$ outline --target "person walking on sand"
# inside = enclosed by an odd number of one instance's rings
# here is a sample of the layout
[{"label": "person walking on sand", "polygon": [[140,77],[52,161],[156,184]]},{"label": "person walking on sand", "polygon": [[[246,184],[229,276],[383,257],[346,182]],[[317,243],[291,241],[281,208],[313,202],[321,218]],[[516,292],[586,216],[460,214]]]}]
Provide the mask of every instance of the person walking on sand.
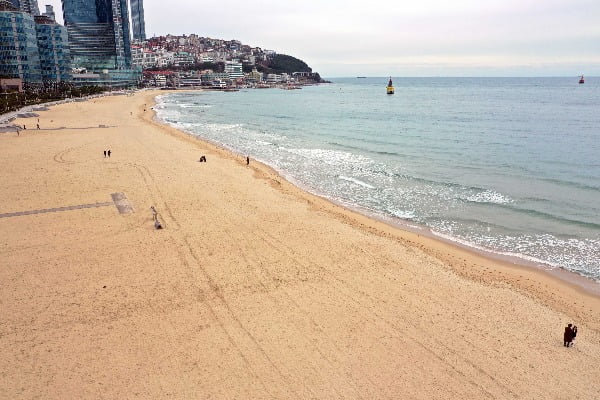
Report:
[{"label": "person walking on sand", "polygon": [[107,155],[107,151],[105,150],[104,150],[104,157],[105,159]]},{"label": "person walking on sand", "polygon": [[571,346],[575,345],[573,343],[577,335],[578,327],[574,325],[572,328]]},{"label": "person walking on sand", "polygon": [[109,149],[107,152],[108,157],[110,158],[111,154],[111,150]]},{"label": "person walking on sand", "polygon": [[573,334],[572,325],[570,322],[567,327],[565,327],[563,338],[564,340],[564,345],[565,347],[569,347],[571,343],[573,338]]},{"label": "person walking on sand", "polygon": [[250,160],[248,155],[246,158],[246,164],[248,167],[249,163]]}]

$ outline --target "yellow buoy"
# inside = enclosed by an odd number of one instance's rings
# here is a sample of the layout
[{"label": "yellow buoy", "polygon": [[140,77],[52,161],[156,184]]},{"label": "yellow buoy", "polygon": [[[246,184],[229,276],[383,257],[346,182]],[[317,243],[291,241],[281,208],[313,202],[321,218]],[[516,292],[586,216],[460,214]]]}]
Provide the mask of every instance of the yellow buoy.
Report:
[{"label": "yellow buoy", "polygon": [[394,94],[394,89],[391,77],[390,78],[387,87],[387,94]]}]

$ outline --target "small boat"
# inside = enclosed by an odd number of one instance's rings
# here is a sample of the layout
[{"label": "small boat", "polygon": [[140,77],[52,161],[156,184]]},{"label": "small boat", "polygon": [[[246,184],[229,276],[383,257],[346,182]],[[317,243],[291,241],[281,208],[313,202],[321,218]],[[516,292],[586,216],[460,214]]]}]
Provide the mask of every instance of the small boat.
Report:
[{"label": "small boat", "polygon": [[367,77],[365,76],[357,76],[357,79],[364,79]]},{"label": "small boat", "polygon": [[394,89],[391,77],[390,78],[387,87],[387,95],[394,94]]},{"label": "small boat", "polygon": [[584,77],[582,74],[579,80],[579,84],[584,84]]}]

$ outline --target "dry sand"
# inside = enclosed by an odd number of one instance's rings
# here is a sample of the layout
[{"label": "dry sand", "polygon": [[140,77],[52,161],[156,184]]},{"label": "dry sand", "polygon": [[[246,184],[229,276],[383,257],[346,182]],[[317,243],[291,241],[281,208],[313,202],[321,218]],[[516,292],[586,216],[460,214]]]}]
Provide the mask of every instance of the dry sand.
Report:
[{"label": "dry sand", "polygon": [[[600,298],[544,272],[492,260],[438,241],[390,227],[300,191],[266,167],[234,155],[154,122],[150,107],[156,92],[141,92],[132,97],[115,96],[57,106],[40,114],[41,129],[0,134],[0,214],[38,210],[42,213],[0,217],[0,398],[93,398],[278,399],[600,399]],[[568,321],[578,324],[580,332],[573,348],[563,348],[562,331]],[[121,214],[112,202],[112,193],[124,193],[134,212]],[[153,229],[151,206],[155,205],[164,230]],[[97,205],[89,208],[48,211],[77,205]],[[35,120],[29,119],[15,122],[35,126]],[[104,149],[112,149],[111,158],[103,158]],[[197,162],[204,153],[207,163]]]}]

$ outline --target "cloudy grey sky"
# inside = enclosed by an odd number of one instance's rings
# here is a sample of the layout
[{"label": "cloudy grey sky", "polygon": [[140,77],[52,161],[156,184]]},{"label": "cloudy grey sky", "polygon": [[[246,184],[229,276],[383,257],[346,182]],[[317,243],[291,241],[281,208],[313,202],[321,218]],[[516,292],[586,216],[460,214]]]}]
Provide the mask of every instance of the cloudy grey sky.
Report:
[{"label": "cloudy grey sky", "polygon": [[[423,0],[413,1],[369,0],[305,0],[301,2],[274,0],[211,2],[192,0],[144,0],[147,36],[168,34],[195,34],[222,39],[238,39],[243,43],[292,55],[304,60],[324,77],[353,76],[573,76],[580,74],[600,76],[600,0]],[[60,0],[38,0],[41,10],[45,4],[53,4],[58,15],[61,11]]]}]

